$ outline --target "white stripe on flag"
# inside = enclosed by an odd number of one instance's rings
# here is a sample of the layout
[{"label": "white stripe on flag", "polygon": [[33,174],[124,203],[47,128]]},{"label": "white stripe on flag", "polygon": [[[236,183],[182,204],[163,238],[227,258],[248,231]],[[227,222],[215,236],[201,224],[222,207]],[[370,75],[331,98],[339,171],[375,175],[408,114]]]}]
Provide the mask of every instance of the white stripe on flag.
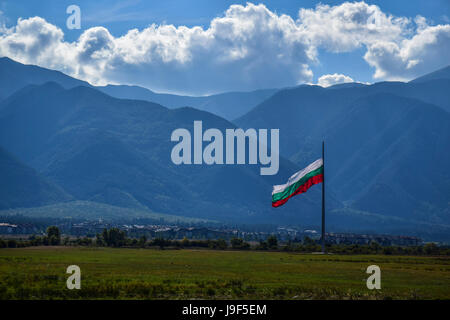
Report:
[{"label": "white stripe on flag", "polygon": [[320,158],[309,165],[305,168],[299,171],[290,177],[287,183],[282,185],[277,185],[273,186],[272,196],[273,195],[280,192],[281,192],[286,188],[300,180],[301,178],[310,172],[315,170],[322,166],[323,164],[323,160],[324,159]]}]

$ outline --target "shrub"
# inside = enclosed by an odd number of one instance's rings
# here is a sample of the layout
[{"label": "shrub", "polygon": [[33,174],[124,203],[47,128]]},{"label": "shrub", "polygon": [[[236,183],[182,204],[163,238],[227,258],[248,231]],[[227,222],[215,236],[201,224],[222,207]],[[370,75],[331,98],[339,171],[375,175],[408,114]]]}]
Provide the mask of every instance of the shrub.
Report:
[{"label": "shrub", "polygon": [[276,236],[272,235],[267,238],[267,244],[270,249],[277,249],[278,247],[278,241]]},{"label": "shrub", "polygon": [[9,247],[7,248],[16,248],[17,246],[17,241],[15,240],[8,240],[7,246]]},{"label": "shrub", "polygon": [[233,249],[249,249],[250,247],[249,243],[245,242],[242,238],[232,238],[230,241],[231,245]]},{"label": "shrub", "polygon": [[51,226],[47,228],[47,236],[49,240],[49,244],[52,245],[59,245],[61,241],[61,236],[59,228],[55,226]]}]

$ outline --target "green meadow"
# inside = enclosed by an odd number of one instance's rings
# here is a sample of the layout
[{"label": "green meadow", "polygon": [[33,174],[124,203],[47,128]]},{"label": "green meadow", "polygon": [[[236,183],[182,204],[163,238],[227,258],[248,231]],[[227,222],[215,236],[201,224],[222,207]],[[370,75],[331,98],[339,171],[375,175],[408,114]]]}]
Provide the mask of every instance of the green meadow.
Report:
[{"label": "green meadow", "polygon": [[[427,257],[372,255],[322,255],[279,252],[201,250],[173,250],[109,248],[60,247],[30,247],[11,249],[0,249],[0,299],[450,299],[450,257]],[[81,269],[81,290],[66,289],[66,268],[70,265],[78,265]],[[370,290],[366,288],[367,266],[376,264],[381,268],[381,290]]]}]

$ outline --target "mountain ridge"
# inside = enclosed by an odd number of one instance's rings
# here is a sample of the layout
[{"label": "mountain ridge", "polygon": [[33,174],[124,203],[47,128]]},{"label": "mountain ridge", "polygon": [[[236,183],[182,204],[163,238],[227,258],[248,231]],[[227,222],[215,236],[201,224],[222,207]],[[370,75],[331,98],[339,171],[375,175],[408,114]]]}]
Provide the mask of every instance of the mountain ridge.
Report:
[{"label": "mountain ridge", "polygon": [[160,104],[172,109],[187,106],[214,113],[228,120],[231,120],[240,116],[251,108],[277,91],[279,89],[264,89],[245,92],[227,92],[205,96],[187,96],[161,93],[157,93],[149,89],[134,85],[116,85],[94,86],[86,82],[69,76],[61,72],[32,65],[24,65],[6,57],[2,57],[0,63],[0,100],[5,99],[12,94],[27,85],[41,85],[48,82],[54,82],[59,84],[66,89],[82,86],[94,88],[106,94],[116,98],[122,99],[143,100]]},{"label": "mountain ridge", "polygon": [[[446,212],[450,197],[450,114],[442,108],[415,98],[407,97],[392,93],[384,89],[385,83],[374,89],[369,87],[353,89],[338,89],[330,90],[313,87],[303,87],[280,91],[237,121],[238,125],[244,128],[255,127],[280,128],[280,139],[285,139],[280,145],[280,153],[302,167],[313,161],[319,150],[322,140],[326,141],[327,177],[328,185],[336,191],[337,198],[344,203],[351,202],[354,208],[374,213],[400,217],[414,217],[419,220],[430,219],[437,223],[448,223],[450,219]],[[450,89],[450,82],[444,81],[443,88]],[[416,171],[417,180],[412,179],[411,172]],[[399,172],[399,177],[392,177],[391,172]],[[423,191],[419,186],[427,186]],[[434,215],[427,216],[432,210]]]},{"label": "mountain ridge", "polygon": [[[192,129],[194,120],[202,120],[204,129],[217,128],[223,131],[236,126],[226,120],[210,113],[190,108],[168,109],[160,105],[145,101],[120,99],[111,97],[92,88],[80,87],[65,89],[53,83],[48,83],[31,89],[26,88],[27,96],[18,94],[2,103],[0,109],[0,143],[25,161],[60,185],[77,199],[87,201],[111,199],[110,193],[121,195],[121,205],[126,207],[143,206],[157,212],[171,212],[193,217],[249,222],[256,218],[262,221],[300,221],[291,208],[273,211],[269,200],[272,185],[288,178],[298,167],[286,160],[280,158],[280,175],[273,177],[259,175],[259,166],[252,165],[232,166],[222,165],[212,166],[204,165],[178,166],[171,163],[170,152],[175,143],[170,141],[171,132],[178,127]],[[304,219],[315,220],[313,213],[319,207],[315,201],[308,201],[309,197],[320,198],[317,190],[307,195],[300,206],[305,212]]]},{"label": "mountain ridge", "polygon": [[[423,233],[426,224],[447,226],[449,222],[450,164],[450,79],[427,77],[426,81],[396,82],[381,82],[370,85],[338,85],[326,88],[318,86],[304,85],[278,90],[253,107],[244,115],[232,122],[215,114],[189,106],[172,109],[146,100],[114,98],[96,87],[75,81],[73,86],[64,87],[56,81],[33,84],[26,81],[17,82],[25,85],[0,102],[0,145],[43,178],[59,186],[77,200],[103,203],[133,210],[150,210],[206,219],[243,223],[262,222],[311,225],[320,225],[320,188],[314,187],[304,195],[291,199],[288,205],[275,209],[270,208],[271,185],[283,183],[295,172],[320,156],[320,144],[325,139],[327,166],[327,207],[331,227],[340,226],[339,217],[345,220],[348,228],[390,230],[387,221],[412,221],[407,227]],[[280,129],[280,173],[275,176],[259,176],[259,166],[175,166],[170,159],[171,146],[170,135],[175,128],[192,129],[194,120],[202,120],[205,128],[253,128]],[[0,67],[0,81],[8,76]],[[0,83],[0,99],[3,91]],[[39,80],[48,78],[35,76]]]},{"label": "mountain ridge", "polygon": [[0,210],[8,209],[18,207],[31,207],[57,203],[71,200],[73,198],[59,187],[39,174],[33,169],[22,163],[12,155],[0,147],[0,176],[2,181],[0,189]]}]

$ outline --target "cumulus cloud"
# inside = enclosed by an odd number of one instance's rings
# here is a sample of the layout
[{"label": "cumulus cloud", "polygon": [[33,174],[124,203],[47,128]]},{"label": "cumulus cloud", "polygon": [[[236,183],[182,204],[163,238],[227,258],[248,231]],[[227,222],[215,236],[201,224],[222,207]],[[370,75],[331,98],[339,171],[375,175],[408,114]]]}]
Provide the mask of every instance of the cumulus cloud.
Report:
[{"label": "cumulus cloud", "polygon": [[[52,68],[66,70],[73,62],[73,44],[67,43],[63,41],[63,34],[62,30],[39,17],[25,19],[19,19],[16,26],[10,29],[4,28],[0,37],[0,56],[7,56],[24,63],[30,63]],[[69,70],[72,71],[72,66]],[[73,72],[68,73],[73,74]]]},{"label": "cumulus cloud", "polygon": [[397,43],[392,41],[380,41],[369,45],[368,50],[364,57],[367,62],[377,70],[374,75],[374,79],[409,80],[417,76],[446,66],[450,64],[450,56],[448,53],[450,49],[450,25],[439,25],[435,26],[422,26],[412,38],[403,40]]},{"label": "cumulus cloud", "polygon": [[[87,28],[75,42],[65,42],[63,30],[38,17],[18,20],[14,27],[0,29],[0,55],[8,56],[21,62],[34,64],[59,70],[95,84],[116,83],[138,84],[157,90],[201,94],[213,92],[289,86],[312,81],[313,77],[311,67],[319,62],[319,48],[335,53],[348,52],[363,47],[367,49],[364,59],[375,69],[374,78],[379,79],[410,78],[449,64],[448,51],[450,43],[450,25],[429,26],[423,17],[412,19],[387,15],[377,6],[359,2],[351,3],[347,2],[337,6],[319,5],[313,9],[300,9],[297,17],[274,13],[262,4],[231,5],[223,15],[212,20],[207,28],[152,24],[143,30],[133,29],[119,37],[113,37],[105,27]],[[329,77],[321,79],[323,83],[334,80]]]},{"label": "cumulus cloud", "polygon": [[354,81],[351,77],[341,74],[333,73],[335,74],[327,74],[320,77],[319,77],[318,81],[318,85],[322,86],[323,87],[328,87],[337,84],[354,82]]},{"label": "cumulus cloud", "polygon": [[444,25],[430,26],[424,17],[418,16],[413,19],[402,17],[396,17],[383,13],[379,7],[362,2],[350,3],[346,2],[338,6],[319,5],[314,9],[300,9],[298,24],[310,34],[312,44],[316,47],[321,47],[331,52],[348,52],[363,46],[368,49],[363,58],[375,69],[374,79],[393,80],[408,80],[426,73],[450,65],[450,58],[448,54],[450,46],[450,25]]},{"label": "cumulus cloud", "polygon": [[403,17],[394,17],[383,13],[379,7],[375,5],[369,5],[364,2],[356,2],[354,3],[346,2],[337,6],[332,6],[319,4],[315,9],[300,9],[298,23],[300,29],[310,35],[312,44],[317,47],[322,47],[332,52],[344,52],[351,51],[361,46],[380,41],[398,41],[411,32],[410,27],[410,19]]},{"label": "cumulus cloud", "polygon": [[105,27],[95,27],[84,31],[77,41],[70,43],[64,41],[62,30],[38,17],[19,19],[16,26],[9,29],[0,36],[0,55],[5,55],[24,63],[33,63],[43,66],[61,70],[95,84],[102,84],[106,82],[140,84],[156,90],[165,90],[169,89],[179,92],[201,93],[230,90],[247,90],[261,88],[286,86],[312,80],[312,73],[309,67],[317,58],[309,43],[309,39],[300,33],[295,21],[287,15],[277,15],[262,5],[247,4],[246,6],[231,5],[222,17],[212,19],[209,28],[166,25],[152,25],[142,30],[133,29],[120,37],[113,37]]}]

